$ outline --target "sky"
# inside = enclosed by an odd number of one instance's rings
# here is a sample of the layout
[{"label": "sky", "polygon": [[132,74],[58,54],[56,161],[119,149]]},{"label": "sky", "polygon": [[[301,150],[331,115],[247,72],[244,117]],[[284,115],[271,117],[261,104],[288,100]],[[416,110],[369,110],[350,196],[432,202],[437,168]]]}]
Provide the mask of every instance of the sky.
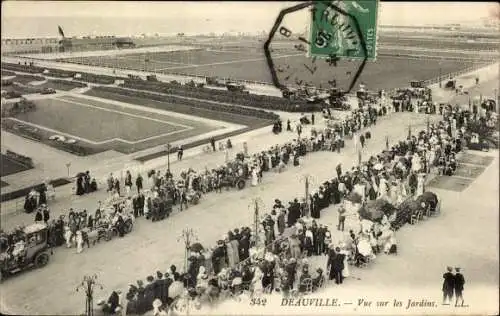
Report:
[{"label": "sky", "polygon": [[[280,10],[298,2],[263,1],[259,2],[241,1],[231,2],[227,1],[201,2],[161,2],[65,1],[3,1],[2,6],[2,37],[30,37],[56,35],[57,25],[62,24],[64,29],[77,36],[95,33],[103,34],[130,33],[138,34],[145,33],[169,33],[181,32],[186,29],[188,33],[233,31],[242,32],[256,32],[270,29]],[[410,25],[458,23],[479,20],[490,15],[500,7],[494,2],[381,2],[379,13],[379,25]],[[305,14],[293,19],[291,28],[305,24]]]}]

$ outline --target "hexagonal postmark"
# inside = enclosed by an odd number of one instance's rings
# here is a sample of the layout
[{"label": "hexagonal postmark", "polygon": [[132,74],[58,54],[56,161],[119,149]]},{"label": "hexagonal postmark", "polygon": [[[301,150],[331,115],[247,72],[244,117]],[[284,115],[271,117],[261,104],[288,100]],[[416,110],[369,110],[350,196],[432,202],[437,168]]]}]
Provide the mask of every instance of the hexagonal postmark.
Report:
[{"label": "hexagonal postmark", "polygon": [[274,85],[283,91],[294,89],[329,91],[334,90],[347,94],[356,85],[368,59],[374,60],[376,56],[376,27],[378,4],[377,0],[360,1],[310,1],[291,6],[281,11],[274,23],[264,47],[265,56],[272,79]]}]

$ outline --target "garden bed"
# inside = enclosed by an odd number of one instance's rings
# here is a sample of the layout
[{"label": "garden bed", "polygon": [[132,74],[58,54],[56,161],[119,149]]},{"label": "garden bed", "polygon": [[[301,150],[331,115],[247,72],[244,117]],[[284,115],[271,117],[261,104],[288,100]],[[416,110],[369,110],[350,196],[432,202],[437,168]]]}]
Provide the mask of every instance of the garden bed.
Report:
[{"label": "garden bed", "polygon": [[35,66],[20,64],[22,63],[17,64],[11,63],[3,63],[2,61],[1,66],[2,70],[6,70],[23,72],[30,73],[43,73],[44,69],[45,68]]},{"label": "garden bed", "polygon": [[27,124],[24,124],[20,122],[7,119],[2,119],[2,128],[7,131],[20,136],[36,141],[79,156],[85,156],[97,153],[102,151],[102,150],[91,148],[93,147],[82,145],[77,143],[73,144],[48,139],[52,134],[44,130],[33,127]]},{"label": "garden bed", "polygon": [[11,76],[15,76],[16,74],[16,73],[11,71],[5,70],[1,70],[1,75],[2,77],[6,76],[4,77]]},{"label": "garden bed", "polygon": [[[143,91],[136,91],[123,89],[115,87],[96,87],[84,93],[88,95],[112,99],[120,101],[127,102],[126,97],[132,97],[141,98],[145,101],[148,99],[166,103],[155,104],[146,102],[143,105],[160,108],[166,110],[191,115],[195,113],[199,116],[208,118],[236,123],[240,120],[245,120],[245,117],[256,118],[272,121],[279,119],[279,115],[261,110],[253,109],[221,104],[217,104],[195,100],[191,100],[182,98]],[[249,125],[242,122],[241,124]]]},{"label": "garden bed", "polygon": [[201,87],[196,87],[192,85],[183,85],[176,83],[154,82],[150,81],[126,79],[122,86],[127,88],[150,91],[208,100],[263,109],[270,110],[290,112],[308,112],[321,110],[319,104],[309,104],[304,101],[293,101],[283,98],[270,96],[250,94],[245,92],[218,90]]},{"label": "garden bed", "polygon": [[88,86],[88,85],[84,83],[66,80],[51,79],[44,83],[44,84],[37,86],[42,89],[47,88],[49,88],[57,90],[68,91],[77,88],[84,88]]},{"label": "garden bed", "polygon": [[16,82],[22,84],[27,84],[31,82],[42,81],[46,80],[46,78],[42,76],[32,75],[28,75],[18,74],[11,80],[14,82]]}]

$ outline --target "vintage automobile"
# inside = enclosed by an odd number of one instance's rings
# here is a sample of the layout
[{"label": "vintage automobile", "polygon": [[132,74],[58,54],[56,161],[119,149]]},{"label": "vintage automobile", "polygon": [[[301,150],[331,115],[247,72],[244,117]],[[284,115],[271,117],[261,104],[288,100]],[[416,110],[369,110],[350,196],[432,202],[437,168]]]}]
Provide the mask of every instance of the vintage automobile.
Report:
[{"label": "vintage automobile", "polygon": [[146,219],[150,219],[154,222],[157,221],[162,220],[169,216],[172,211],[173,207],[173,201],[170,197],[164,196],[160,197],[157,197],[152,199],[152,207],[150,211],[146,216]]},{"label": "vintage automobile", "polygon": [[206,80],[206,84],[209,85],[219,87],[226,87],[226,83],[227,84],[225,80],[219,79],[215,77],[207,77]]},{"label": "vintage automobile", "polygon": [[226,84],[226,86],[227,90],[231,92],[245,92],[245,86],[241,84],[236,83],[232,83],[230,82]]},{"label": "vintage automobile", "polygon": [[41,90],[40,93],[40,94],[44,95],[53,94],[57,93],[55,92],[57,91],[51,88],[45,88]]},{"label": "vintage automobile", "polygon": [[16,236],[17,240],[15,244],[9,244],[8,238],[2,235],[2,247],[0,255],[0,281],[7,276],[34,267],[41,268],[48,264],[50,256],[48,240],[48,228],[46,224],[42,223],[36,223],[31,225],[30,225],[17,232]]},{"label": "vintage automobile", "polygon": [[453,80],[448,80],[445,85],[446,90],[447,89],[450,89],[455,90],[456,88],[456,80],[455,80],[451,79]]}]

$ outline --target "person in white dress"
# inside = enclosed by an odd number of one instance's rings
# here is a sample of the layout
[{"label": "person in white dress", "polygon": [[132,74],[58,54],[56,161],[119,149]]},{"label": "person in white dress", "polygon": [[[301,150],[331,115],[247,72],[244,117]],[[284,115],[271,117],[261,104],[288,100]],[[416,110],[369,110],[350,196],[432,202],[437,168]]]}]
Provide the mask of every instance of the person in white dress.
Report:
[{"label": "person in white dress", "polygon": [[421,163],[420,156],[416,153],[415,153],[412,158],[412,169],[414,172],[418,172],[420,171],[422,166],[421,167]]},{"label": "person in white dress", "polygon": [[253,186],[257,186],[258,182],[258,174],[256,168],[253,168],[252,171],[252,176],[251,185]]},{"label": "person in white dress", "polygon": [[256,266],[254,272],[254,276],[251,282],[251,287],[253,290],[255,292],[253,293],[258,295],[258,294],[263,292],[263,288],[262,283],[263,273],[259,267],[260,266]]},{"label": "person in white dress", "polygon": [[348,259],[350,257],[351,253],[347,248],[346,244],[343,241],[340,245],[341,249],[340,253],[345,255],[344,260],[344,269],[342,270],[342,274],[344,278],[346,278],[350,276],[350,272],[349,268]]},{"label": "person in white dress", "polygon": [[418,173],[417,180],[417,185],[416,196],[419,196],[423,194],[425,190],[424,188],[425,178],[425,174],[421,174],[423,173],[419,174]]}]

